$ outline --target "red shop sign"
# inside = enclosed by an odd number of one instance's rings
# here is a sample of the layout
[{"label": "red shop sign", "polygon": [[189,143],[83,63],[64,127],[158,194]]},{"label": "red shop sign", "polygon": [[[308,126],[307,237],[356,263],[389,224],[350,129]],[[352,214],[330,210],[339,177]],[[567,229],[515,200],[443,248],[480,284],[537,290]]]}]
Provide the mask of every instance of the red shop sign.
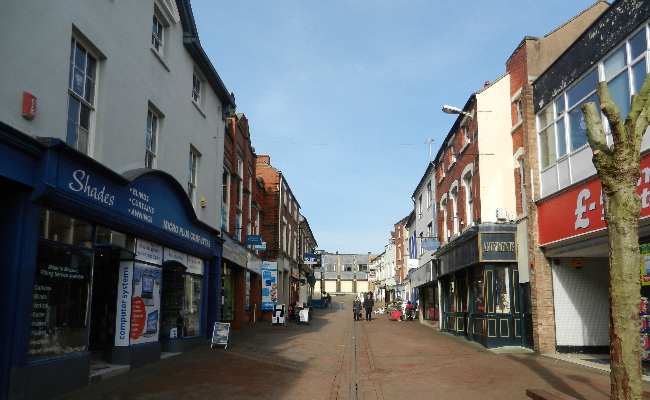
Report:
[{"label": "red shop sign", "polygon": [[[589,181],[538,204],[538,213],[540,245],[544,245],[606,228],[604,217],[604,212],[601,183],[597,177]],[[641,200],[642,207],[641,218],[650,216],[650,154],[642,157],[641,166],[642,174],[636,187]]]}]

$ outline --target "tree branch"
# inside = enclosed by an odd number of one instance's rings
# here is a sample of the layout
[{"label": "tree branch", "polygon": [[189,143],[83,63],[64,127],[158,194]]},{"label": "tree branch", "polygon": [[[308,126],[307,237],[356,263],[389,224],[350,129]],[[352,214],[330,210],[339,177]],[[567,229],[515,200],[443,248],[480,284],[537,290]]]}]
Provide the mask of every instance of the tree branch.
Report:
[{"label": "tree branch", "polygon": [[618,108],[612,99],[608,89],[606,81],[602,81],[597,84],[596,87],[597,94],[601,104],[600,108],[602,109],[607,118],[614,141],[614,150],[621,147],[623,143],[629,140],[629,136],[624,128],[622,117]]},{"label": "tree branch", "polygon": [[[644,135],[645,129],[638,130],[645,125],[647,127],[649,111],[648,108],[648,101],[650,90],[650,73],[646,78],[638,94],[637,94],[632,97],[632,102],[630,112],[625,123],[629,132],[631,128],[636,128],[636,132],[642,136]],[[638,120],[643,115],[643,121],[638,121]],[[641,122],[641,126],[637,123]]]},{"label": "tree branch", "polygon": [[613,152],[607,144],[606,136],[602,127],[602,122],[600,118],[600,113],[594,102],[586,103],[581,107],[584,115],[587,131],[587,137],[590,145],[595,155],[601,152],[611,156]]}]

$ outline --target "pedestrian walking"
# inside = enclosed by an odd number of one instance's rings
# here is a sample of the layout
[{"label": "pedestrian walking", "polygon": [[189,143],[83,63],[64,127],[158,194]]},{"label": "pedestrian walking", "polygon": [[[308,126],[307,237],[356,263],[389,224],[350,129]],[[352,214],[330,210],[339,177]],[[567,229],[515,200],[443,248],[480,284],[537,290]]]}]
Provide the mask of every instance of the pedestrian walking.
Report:
[{"label": "pedestrian walking", "polygon": [[374,306],[374,301],[371,297],[369,293],[366,298],[363,305],[365,309],[366,313],[366,320],[370,322],[371,318],[372,310]]},{"label": "pedestrian walking", "polygon": [[357,296],[353,302],[354,321],[358,321],[361,317],[361,313],[362,305],[360,298]]}]

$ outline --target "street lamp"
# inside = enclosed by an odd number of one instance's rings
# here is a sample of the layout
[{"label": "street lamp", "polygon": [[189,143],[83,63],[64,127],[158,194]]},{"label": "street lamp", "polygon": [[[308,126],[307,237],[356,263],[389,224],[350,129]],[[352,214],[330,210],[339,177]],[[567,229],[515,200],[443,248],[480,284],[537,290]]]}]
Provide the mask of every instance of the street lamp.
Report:
[{"label": "street lamp", "polygon": [[458,108],[452,106],[444,105],[442,109],[443,112],[447,114],[462,114],[467,116],[473,119],[474,116],[473,111],[470,113],[464,111]]}]

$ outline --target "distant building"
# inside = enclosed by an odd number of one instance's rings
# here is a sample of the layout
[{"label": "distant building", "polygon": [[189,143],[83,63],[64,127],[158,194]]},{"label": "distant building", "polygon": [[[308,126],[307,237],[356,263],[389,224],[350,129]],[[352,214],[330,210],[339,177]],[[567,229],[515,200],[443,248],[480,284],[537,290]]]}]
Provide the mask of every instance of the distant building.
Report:
[{"label": "distant building", "polygon": [[322,254],[323,280],[324,293],[335,294],[344,294],[365,293],[369,291],[368,279],[369,263],[369,254],[342,254],[325,252]]},{"label": "distant building", "polygon": [[[284,174],[270,164],[270,156],[260,154],[257,158],[257,177],[262,179],[265,189],[262,201],[262,209],[264,213],[262,233],[263,240],[266,244],[266,249],[263,256],[263,261],[271,261],[277,263],[277,290],[277,297],[275,303],[288,305],[299,301],[299,281],[300,277],[299,264],[302,260],[302,254],[299,250],[299,226],[300,206],[292,192]],[[271,314],[267,313],[266,318],[270,320]]]}]

